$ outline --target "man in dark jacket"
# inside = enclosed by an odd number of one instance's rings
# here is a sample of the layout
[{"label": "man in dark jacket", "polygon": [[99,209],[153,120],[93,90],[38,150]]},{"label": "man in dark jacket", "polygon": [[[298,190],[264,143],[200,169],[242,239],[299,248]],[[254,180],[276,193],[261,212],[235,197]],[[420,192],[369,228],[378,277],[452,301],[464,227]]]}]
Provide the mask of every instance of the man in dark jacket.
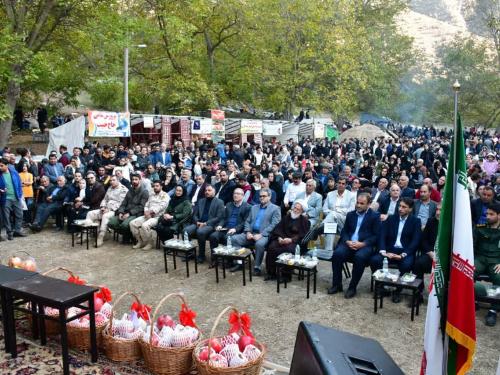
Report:
[{"label": "man in dark jacket", "polygon": [[[379,239],[379,253],[372,256],[370,262],[372,272],[382,268],[384,258],[388,258],[389,264],[397,265],[401,275],[410,272],[413,267],[416,253],[420,243],[421,235],[421,222],[419,218],[411,214],[414,204],[413,200],[405,197],[400,199],[398,214],[392,215],[385,221],[383,222]],[[394,293],[392,299],[395,304],[400,302],[400,289],[398,288]]]},{"label": "man in dark jacket", "polygon": [[374,251],[380,226],[380,215],[369,208],[370,203],[370,196],[366,193],[360,193],[357,199],[355,211],[349,212],[346,217],[346,221],[342,230],[338,244],[333,254],[332,261],[332,265],[333,277],[332,286],[328,291],[329,294],[334,294],[342,290],[342,267],[344,262],[348,260],[353,262],[352,277],[348,289],[345,294],[345,298],[353,298],[356,294],[356,289],[366,266],[368,266],[371,257]]},{"label": "man in dark jacket", "polygon": [[244,194],[242,189],[236,188],[233,193],[233,201],[228,203],[225,208],[225,212],[224,216],[220,222],[216,224],[215,230],[209,237],[210,247],[212,251],[215,248],[221,243],[226,245],[227,241],[227,236],[242,233],[245,222],[250,212],[251,206],[247,203],[243,201]]},{"label": "man in dark jacket", "polygon": [[233,180],[229,180],[229,177],[227,171],[223,170],[220,173],[220,182],[214,185],[217,198],[221,199],[225,204],[229,203],[232,199],[232,195],[235,188],[236,184]]},{"label": "man in dark jacket", "polygon": [[480,193],[480,198],[475,199],[471,201],[471,216],[473,225],[482,224],[487,224],[486,214],[488,206],[493,203],[497,203],[495,200],[495,193],[493,188],[489,186],[485,186],[481,194]]},{"label": "man in dark jacket", "polygon": [[61,214],[63,205],[67,192],[66,180],[64,176],[59,176],[57,179],[56,184],[49,187],[46,193],[45,201],[39,204],[37,207],[36,215],[33,224],[29,227],[35,232],[41,231],[50,215],[55,214],[56,216],[56,225],[58,230],[62,230],[64,225],[63,218]]},{"label": "man in dark jacket", "polygon": [[215,197],[215,188],[211,185],[207,185],[205,189],[205,198],[201,199],[194,208],[193,213],[193,224],[186,227],[186,231],[190,237],[194,235],[197,237],[199,251],[198,254],[198,263],[203,263],[205,260],[205,243],[209,236],[214,230],[218,223],[224,220],[224,203],[222,200]]},{"label": "man in dark jacket", "polygon": [[138,174],[131,174],[131,183],[132,187],[128,192],[120,206],[116,212],[117,216],[112,217],[109,221],[108,227],[120,233],[124,234],[124,243],[130,238],[130,230],[129,225],[131,221],[143,214],[145,205],[149,197],[149,193],[147,189],[144,188],[141,182],[141,176]]}]

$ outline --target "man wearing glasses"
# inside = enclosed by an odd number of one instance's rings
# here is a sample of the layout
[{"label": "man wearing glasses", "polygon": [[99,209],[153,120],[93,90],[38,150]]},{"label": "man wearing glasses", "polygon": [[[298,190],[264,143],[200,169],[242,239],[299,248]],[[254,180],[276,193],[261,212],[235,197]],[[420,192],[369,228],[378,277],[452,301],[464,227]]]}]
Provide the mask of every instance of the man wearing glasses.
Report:
[{"label": "man wearing glasses", "polygon": [[[281,218],[280,208],[270,202],[271,198],[271,190],[267,188],[259,190],[260,205],[252,206],[250,213],[244,225],[243,233],[233,236],[232,242],[235,247],[242,247],[255,246],[254,276],[261,276],[261,266],[264,256],[265,248],[268,242],[270,234],[276,225],[280,222]],[[240,269],[238,264],[232,271]]]}]

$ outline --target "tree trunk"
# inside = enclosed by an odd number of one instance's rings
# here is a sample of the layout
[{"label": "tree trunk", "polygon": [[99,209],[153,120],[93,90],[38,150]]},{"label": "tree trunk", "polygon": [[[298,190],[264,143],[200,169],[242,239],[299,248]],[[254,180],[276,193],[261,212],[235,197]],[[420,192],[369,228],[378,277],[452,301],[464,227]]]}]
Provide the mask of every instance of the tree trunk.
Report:
[{"label": "tree trunk", "polygon": [[10,117],[0,123],[0,149],[5,147],[8,143],[11,134],[12,120],[12,116],[16,106],[18,100],[20,96],[20,77],[22,72],[22,68],[20,64],[12,65],[12,78],[9,80],[5,97],[6,97],[6,101],[7,107],[10,113]]}]

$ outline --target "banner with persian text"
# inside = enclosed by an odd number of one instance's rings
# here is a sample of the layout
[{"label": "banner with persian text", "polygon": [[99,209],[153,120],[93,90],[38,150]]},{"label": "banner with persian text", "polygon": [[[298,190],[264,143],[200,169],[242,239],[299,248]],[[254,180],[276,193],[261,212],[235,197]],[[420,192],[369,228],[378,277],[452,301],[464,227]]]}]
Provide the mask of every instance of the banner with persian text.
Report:
[{"label": "banner with persian text", "polygon": [[89,137],[130,137],[131,133],[130,120],[130,113],[109,112],[99,111],[88,111],[89,133]]}]

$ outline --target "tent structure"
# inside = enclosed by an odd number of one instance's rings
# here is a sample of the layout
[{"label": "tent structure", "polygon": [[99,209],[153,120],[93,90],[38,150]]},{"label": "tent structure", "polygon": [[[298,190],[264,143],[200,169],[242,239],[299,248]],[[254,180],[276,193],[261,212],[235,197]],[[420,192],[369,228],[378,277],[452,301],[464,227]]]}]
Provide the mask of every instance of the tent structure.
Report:
[{"label": "tent structure", "polygon": [[71,152],[74,147],[83,147],[85,143],[85,139],[86,121],[84,116],[81,116],[56,128],[49,130],[49,142],[46,153],[47,158],[51,151],[59,151],[60,145],[65,145]]},{"label": "tent structure", "polygon": [[394,138],[389,135],[386,131],[374,125],[368,124],[362,124],[364,125],[356,126],[347,130],[340,135],[340,141],[344,141],[351,138],[365,139],[370,141],[376,138],[382,137],[387,138]]}]

